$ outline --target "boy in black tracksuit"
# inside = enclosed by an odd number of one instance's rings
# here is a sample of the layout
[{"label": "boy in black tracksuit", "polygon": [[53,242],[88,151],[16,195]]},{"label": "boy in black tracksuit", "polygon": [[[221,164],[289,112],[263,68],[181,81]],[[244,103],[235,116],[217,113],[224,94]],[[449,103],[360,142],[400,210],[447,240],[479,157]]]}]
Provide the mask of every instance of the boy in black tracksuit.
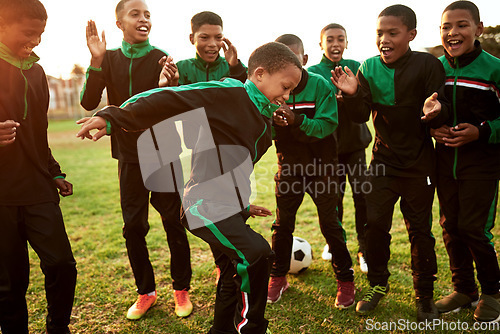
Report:
[{"label": "boy in black tracksuit", "polygon": [[[133,304],[126,315],[130,319],[139,319],[156,300],[156,287],[153,269],[149,256],[145,238],[149,230],[148,215],[149,199],[155,209],[160,213],[171,253],[171,272],[176,312],[178,316],[187,316],[193,311],[188,292],[192,274],[190,262],[190,250],[185,229],[180,222],[180,200],[178,195],[169,193],[150,192],[144,187],[138,161],[136,145],[140,132],[136,132],[123,137],[124,142],[119,142],[115,136],[111,137],[112,157],[118,160],[118,167],[122,213],[124,222],[123,235],[126,241],[127,252],[135,279],[139,296],[144,302]],[[91,64],[87,72],[87,78],[81,94],[81,105],[89,111],[98,107],[104,87],[107,91],[108,105],[119,105],[135,94],[157,87],[162,66],[157,62],[163,57],[168,55],[163,51],[150,45],[148,38],[151,24],[146,4],[139,2],[143,8],[131,7],[137,2],[121,1],[117,7],[117,18],[124,35],[121,48],[106,50],[105,39],[99,40],[94,22],[90,20],[87,29],[87,41],[92,55]],[[132,16],[140,11],[141,15]]]},{"label": "boy in black tracksuit", "polygon": [[[290,266],[296,215],[305,193],[309,194],[317,207],[320,228],[333,254],[331,262],[336,276],[338,293],[335,302],[336,308],[347,308],[354,305],[355,295],[352,261],[346,245],[345,232],[337,216],[338,183],[336,173],[337,159],[335,138],[332,134],[337,125],[336,100],[328,82],[320,76],[303,70],[300,83],[293,91],[284,108],[292,117],[287,117],[287,125],[274,127],[276,152],[278,157],[278,171],[275,177],[276,185],[276,219],[273,224],[272,246],[276,256],[271,273],[271,278],[268,289],[268,303],[278,302],[283,292],[289,287],[286,277]],[[295,35],[287,34],[279,37],[276,41],[287,45],[302,61],[302,65],[306,63],[302,41]]]},{"label": "boy in black tracksuit", "polygon": [[[146,177],[153,166],[152,187],[163,180],[171,179],[174,171],[169,163],[179,161],[176,156],[177,144],[164,139],[170,134],[162,130],[163,122],[173,122],[184,119],[188,114],[201,113],[197,120],[207,119],[207,126],[201,127],[202,139],[195,144],[193,156],[189,179],[183,189],[183,207],[187,226],[190,231],[210,244],[211,249],[221,253],[218,264],[221,268],[221,288],[217,289],[214,317],[211,333],[241,333],[262,334],[268,332],[268,322],[264,317],[270,268],[273,260],[273,253],[265,239],[244,223],[249,215],[267,215],[269,210],[248,206],[251,168],[262,156],[271,144],[271,119],[278,106],[287,100],[291,90],[300,82],[301,64],[295,55],[282,43],[268,43],[256,49],[249,59],[249,79],[244,84],[233,79],[151,90],[130,99],[122,108],[108,107],[99,112],[83,125],[77,136],[98,139],[106,133],[108,121],[111,126],[111,136],[118,135],[119,139],[129,131],[154,127],[149,130],[145,139],[149,138],[149,152],[138,152],[153,159],[140,162]],[[240,164],[243,160],[247,162],[243,169],[230,167]],[[228,147],[241,154],[227,154]],[[89,133],[91,129],[100,129],[93,137]],[[178,184],[175,178],[172,182],[178,190]]]},{"label": "boy in black tracksuit", "polygon": [[350,118],[343,102],[342,93],[330,82],[331,72],[338,66],[347,66],[353,73],[357,73],[360,63],[354,60],[343,58],[343,53],[347,46],[347,38],[345,29],[341,24],[332,23],[324,27],[321,32],[321,47],[324,53],[320,63],[309,67],[307,71],[321,75],[331,84],[337,97],[339,125],[334,133],[336,137],[338,149],[339,169],[338,173],[340,189],[338,203],[338,218],[343,223],[343,200],[348,178],[351,188],[355,211],[355,222],[358,245],[358,259],[361,271],[367,273],[367,268],[365,258],[365,226],[367,221],[366,204],[366,195],[361,188],[366,181],[366,155],[365,150],[373,139],[366,124],[353,122]]},{"label": "boy in black tracksuit", "polygon": [[446,116],[446,103],[442,100],[437,100],[438,94],[444,83],[444,73],[442,64],[430,54],[410,51],[409,42],[416,36],[416,17],[411,9],[402,5],[394,5],[383,10],[379,17],[377,25],[377,43],[381,55],[365,60],[358,72],[359,87],[352,72],[347,69],[348,76],[338,67],[331,80],[344,92],[344,101],[353,121],[366,122],[372,114],[376,134],[371,165],[372,190],[367,196],[368,220],[366,234],[368,277],[372,289],[357,306],[357,312],[365,313],[374,309],[380,300],[388,291],[388,263],[390,256],[390,231],[395,202],[401,197],[401,209],[409,236],[411,248],[413,280],[417,301],[417,321],[438,318],[438,313],[433,302],[433,283],[437,269],[434,247],[435,241],[431,232],[432,208],[434,192],[435,160],[428,122],[434,127],[442,125]]},{"label": "boy in black tracksuit", "polygon": [[45,288],[48,314],[46,324],[47,333],[52,334],[68,333],[77,276],[76,264],[65,229],[63,218],[59,205],[58,189],[62,196],[72,195],[72,185],[65,179],[65,175],[51,153],[47,140],[49,93],[46,76],[41,66],[37,64],[38,58],[31,50],[38,45],[46,24],[47,16],[44,6],[37,0],[11,1],[1,0],[0,5],[0,72],[2,76],[0,83],[0,270],[0,331],[4,334],[17,334],[28,333],[28,312],[25,295],[28,288],[30,268],[27,241],[40,258],[40,266],[45,277]]},{"label": "boy in black tracksuit", "polygon": [[470,1],[458,1],[449,5],[443,12],[441,26],[441,36],[445,54],[441,58],[446,74],[446,95],[452,102],[453,112],[444,126],[436,130],[433,135],[437,142],[436,146],[438,166],[438,177],[437,190],[444,219],[441,220],[444,241],[449,256],[454,292],[435,303],[439,311],[443,313],[453,311],[477,302],[479,297],[474,275],[474,262],[482,294],[474,314],[476,321],[500,321],[500,270],[492,238],[498,198],[498,181],[500,177],[500,60],[482,50],[480,43],[474,39],[483,33],[483,25],[479,17],[479,9]]}]

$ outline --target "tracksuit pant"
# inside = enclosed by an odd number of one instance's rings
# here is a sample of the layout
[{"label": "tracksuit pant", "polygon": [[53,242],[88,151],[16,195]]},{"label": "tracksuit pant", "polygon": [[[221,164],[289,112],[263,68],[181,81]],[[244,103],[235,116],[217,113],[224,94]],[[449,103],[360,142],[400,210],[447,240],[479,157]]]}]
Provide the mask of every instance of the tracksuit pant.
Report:
[{"label": "tracksuit pant", "polygon": [[154,291],[156,287],[153,268],[149,258],[146,240],[146,236],[149,230],[148,215],[149,201],[160,214],[162,221],[171,255],[171,273],[173,289],[178,290],[189,289],[192,274],[190,258],[190,249],[185,229],[180,220],[181,205],[179,193],[165,193],[151,192],[145,188],[138,163],[129,163],[119,162],[119,175],[121,204],[124,223],[123,230],[123,235],[126,241],[126,246],[129,259],[135,279],[138,293],[145,294]]},{"label": "tracksuit pant", "polygon": [[25,295],[29,284],[29,275],[30,269],[27,241],[40,258],[40,266],[45,278],[45,286],[48,314],[46,320],[46,329],[49,334],[69,333],[68,327],[73,304],[77,273],[76,264],[66,232],[61,211],[58,203],[50,202],[41,204],[25,206],[0,206],[0,326],[2,334],[19,334],[28,333],[28,313]]},{"label": "tracksuit pant", "polygon": [[343,222],[343,200],[348,179],[351,188],[355,211],[355,226],[357,235],[358,247],[358,252],[365,253],[365,226],[367,221],[366,196],[362,188],[367,180],[366,173],[367,169],[366,162],[366,154],[364,149],[356,151],[338,155],[339,167],[345,171],[339,174],[339,183],[340,187],[338,203],[338,215],[339,221]]},{"label": "tracksuit pant", "polygon": [[205,213],[212,208],[201,201],[197,203],[183,203],[184,208],[188,211],[189,218],[183,222],[189,221],[189,226],[197,226],[189,231],[207,242],[210,246],[217,264],[222,272],[218,283],[216,295],[213,325],[209,333],[216,334],[230,333],[253,334],[262,334],[266,333],[268,322],[264,317],[267,300],[267,289],[271,266],[274,255],[267,241],[258,233],[245,223],[246,219],[243,215],[239,213],[218,222],[212,222],[206,217],[211,215]]},{"label": "tracksuit pant", "polygon": [[492,240],[493,236],[491,232],[493,228],[498,200],[498,180],[455,180],[451,176],[439,175],[437,191],[442,212],[445,218],[441,220],[444,241],[448,254],[454,289],[459,292],[469,294],[477,291],[474,275],[474,262],[477,273],[477,278],[481,286],[482,293],[491,295],[500,292],[500,273],[498,260]]},{"label": "tracksuit pant", "polygon": [[398,199],[400,199],[400,207],[409,237],[411,252],[411,265],[414,287],[417,298],[433,297],[433,284],[437,270],[436,256],[434,251],[435,241],[431,231],[432,219],[432,207],[435,188],[431,178],[423,177],[371,176],[370,180],[372,185],[372,190],[367,196],[367,208],[368,220],[366,228],[366,259],[369,270],[367,275],[371,286],[380,285],[387,285],[390,274],[388,267],[390,256],[391,231],[394,207]]},{"label": "tracksuit pant", "polygon": [[284,276],[289,272],[293,242],[293,233],[295,228],[296,214],[303,200],[305,192],[309,194],[317,207],[320,229],[328,244],[332,257],[332,265],[337,279],[341,281],[353,281],[352,260],[346,245],[346,235],[341,223],[337,218],[338,184],[336,177],[330,176],[287,176],[277,173],[275,177],[276,185],[276,198],[277,204],[276,219],[272,226],[273,233],[272,238],[272,247],[276,254],[276,259],[272,267],[271,276],[276,277]]}]

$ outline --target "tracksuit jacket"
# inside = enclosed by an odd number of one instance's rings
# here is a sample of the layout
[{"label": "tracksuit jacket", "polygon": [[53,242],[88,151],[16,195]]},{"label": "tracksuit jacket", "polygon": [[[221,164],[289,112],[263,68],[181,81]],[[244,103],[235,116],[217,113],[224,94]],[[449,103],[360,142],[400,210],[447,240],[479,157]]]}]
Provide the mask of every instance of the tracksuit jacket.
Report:
[{"label": "tracksuit jacket", "polygon": [[[136,44],[132,44],[122,41],[121,47],[116,49],[107,50],[100,69],[89,67],[86,74],[86,81],[81,94],[81,105],[87,110],[93,110],[98,107],[104,88],[107,90],[108,104],[111,105],[119,106],[130,97],[136,94],[158,87],[159,74],[160,74],[162,67],[157,61],[162,57],[169,54],[151,45],[148,40],[144,42]],[[112,157],[123,162],[138,162],[137,153],[134,146],[140,133],[135,133],[124,137],[121,145],[118,144],[117,138],[111,137]],[[149,73],[158,73],[158,77],[141,75],[142,72]]]},{"label": "tracksuit jacket", "polygon": [[214,62],[210,63],[205,62],[197,53],[195,58],[185,59],[176,63],[179,73],[179,84],[181,85],[214,80],[219,80],[225,77],[230,77],[245,82],[247,75],[247,69],[239,60],[237,66],[230,67],[228,63],[224,57],[219,56]]},{"label": "tracksuit jacket", "polygon": [[445,69],[446,75],[446,95],[452,98],[452,115],[446,124],[451,127],[461,123],[469,123],[479,128],[479,139],[457,148],[450,148],[438,143],[436,147],[438,155],[440,173],[448,174],[451,172],[455,179],[500,179],[500,60],[483,50],[477,40],[475,50],[470,53],[454,58],[445,53],[440,59]]},{"label": "tracksuit jacket", "polygon": [[14,143],[4,146],[0,146],[0,205],[9,205],[13,206],[30,205],[48,202],[54,202],[59,203],[59,196],[53,180],[54,177],[64,177],[59,165],[52,155],[47,140],[47,114],[49,102],[49,91],[46,77],[42,67],[35,62],[40,58],[33,54],[24,61],[19,61],[6,46],[0,43],[0,72],[2,76],[0,83],[0,121],[13,120],[21,124],[17,129],[16,139]]},{"label": "tracksuit jacket", "polygon": [[[366,124],[355,123],[348,116],[349,110],[346,110],[343,102],[338,103],[338,126],[335,133],[337,138],[338,151],[338,155],[366,149],[373,138],[370,133]],[[331,76],[331,70],[338,66],[342,67],[346,66],[355,74],[357,73],[360,63],[354,60],[347,59],[343,59],[339,62],[333,62],[324,55],[323,55],[320,63],[309,67],[308,71],[322,76],[328,80],[335,93],[337,92],[337,89],[329,79]]]}]

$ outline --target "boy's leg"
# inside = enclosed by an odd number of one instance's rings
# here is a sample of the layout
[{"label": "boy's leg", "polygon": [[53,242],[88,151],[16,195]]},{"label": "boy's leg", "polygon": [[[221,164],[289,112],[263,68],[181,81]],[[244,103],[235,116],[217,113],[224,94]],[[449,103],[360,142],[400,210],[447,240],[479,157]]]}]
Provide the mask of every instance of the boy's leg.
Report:
[{"label": "boy's leg", "polygon": [[348,168],[347,164],[348,154],[338,154],[338,161],[337,170],[339,189],[338,193],[337,208],[337,214],[339,222],[343,222],[343,201],[347,184],[347,178]]},{"label": "boy's leg", "polygon": [[[206,205],[201,201],[186,208],[187,221],[190,226],[206,225],[190,231],[208,243],[211,247],[223,253],[231,259],[237,274],[235,278],[238,289],[236,309],[233,313],[234,319],[226,314],[222,320],[218,319],[213,323],[225,322],[226,324],[233,323],[239,332],[243,334],[262,334],[266,332],[268,322],[264,317],[267,295],[267,287],[271,265],[274,259],[274,255],[266,240],[259,234],[254,231],[246,224],[241,214],[237,214],[216,223],[211,222],[205,217],[211,215],[205,212],[210,209],[210,205]],[[228,298],[227,294],[221,295],[217,294],[217,298]],[[190,221],[199,219],[202,223]],[[217,316],[222,316],[218,311]]]},{"label": "boy's leg", "polygon": [[29,265],[27,243],[23,225],[21,221],[21,208],[17,207],[12,207],[0,206],[0,217],[2,217],[2,224],[0,236],[0,329],[3,334],[28,334],[28,313],[25,296],[29,282]]},{"label": "boy's leg", "polygon": [[127,252],[139,294],[146,294],[155,291],[155,281],[153,269],[150,261],[146,241],[146,236],[149,230],[148,216],[149,196],[149,192],[144,186],[140,169],[140,165],[136,163],[127,163],[119,162],[119,171],[120,193],[122,213],[124,222],[123,231],[123,235],[126,241]]},{"label": "boy's leg", "polygon": [[276,174],[275,178],[276,184],[276,201],[277,205],[276,212],[276,219],[273,223],[272,228],[273,232],[272,237],[272,248],[275,253],[275,260],[271,272],[271,276],[276,277],[280,277],[285,276],[288,272],[290,267],[291,255],[293,244],[293,234],[295,226],[296,216],[297,211],[303,201],[304,191],[304,177],[284,177]]},{"label": "boy's leg", "polygon": [[48,307],[47,323],[46,325],[48,334],[56,334],[69,333],[68,326],[70,322],[70,318],[73,304],[77,275],[76,264],[66,232],[62,215],[58,203],[45,203],[40,205],[24,206],[25,222],[27,239],[34,250],[40,258],[40,266],[45,276],[45,288]]},{"label": "boy's leg", "polygon": [[168,243],[171,255],[171,273],[173,288],[175,290],[189,290],[192,273],[190,254],[190,248],[185,229],[181,222],[181,201],[178,193],[161,193],[151,192],[151,203],[160,214],[162,219],[163,226],[166,233]]}]

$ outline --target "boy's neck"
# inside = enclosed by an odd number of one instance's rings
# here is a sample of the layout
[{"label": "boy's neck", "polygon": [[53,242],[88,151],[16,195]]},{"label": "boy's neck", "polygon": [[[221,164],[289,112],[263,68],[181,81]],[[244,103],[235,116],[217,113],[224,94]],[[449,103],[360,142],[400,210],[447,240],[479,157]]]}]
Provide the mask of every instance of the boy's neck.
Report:
[{"label": "boy's neck", "polygon": [[30,56],[26,58],[22,58],[15,54],[4,44],[0,42],[0,58],[12,65],[20,69],[25,70],[30,69],[33,65],[33,64],[39,60],[39,58],[33,51]]}]

